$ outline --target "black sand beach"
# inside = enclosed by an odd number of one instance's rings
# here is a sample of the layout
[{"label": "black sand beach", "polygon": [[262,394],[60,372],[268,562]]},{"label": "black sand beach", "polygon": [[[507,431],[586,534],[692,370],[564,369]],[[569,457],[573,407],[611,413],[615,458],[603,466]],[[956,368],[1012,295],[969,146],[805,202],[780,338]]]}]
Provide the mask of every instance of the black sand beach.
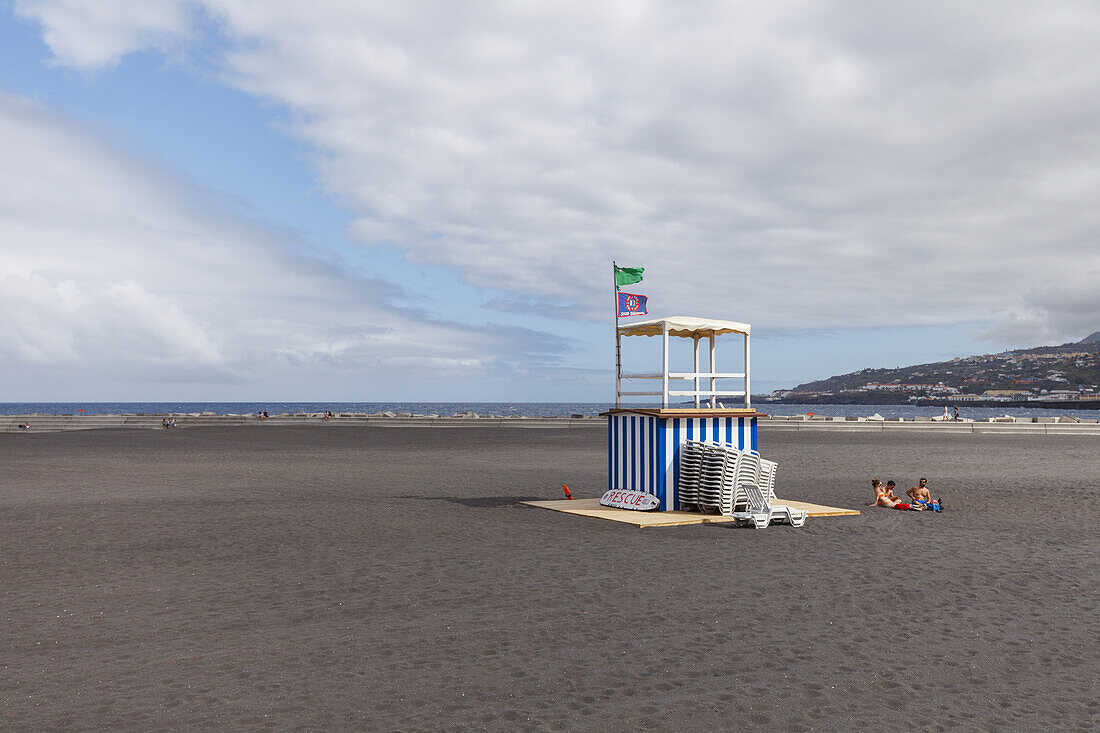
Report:
[{"label": "black sand beach", "polygon": [[[0,436],[0,583],[5,631],[0,664],[0,721],[5,729],[215,727],[402,730],[865,729],[1087,730],[1100,724],[1098,570],[1100,438],[1071,436],[760,432],[762,453],[779,462],[779,496],[864,510],[862,516],[810,520],[804,528],[739,529],[724,524],[645,529],[521,506],[519,499],[559,499],[564,482],[580,497],[602,494],[607,466],[604,429],[200,428],[172,431],[111,430]],[[948,506],[942,515],[865,508],[873,475],[907,488],[923,475]]]}]

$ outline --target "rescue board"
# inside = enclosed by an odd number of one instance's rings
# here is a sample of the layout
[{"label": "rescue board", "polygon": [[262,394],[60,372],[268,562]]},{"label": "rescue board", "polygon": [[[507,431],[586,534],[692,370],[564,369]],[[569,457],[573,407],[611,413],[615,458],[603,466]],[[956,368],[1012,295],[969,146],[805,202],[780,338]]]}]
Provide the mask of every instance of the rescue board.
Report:
[{"label": "rescue board", "polygon": [[601,505],[610,507],[641,511],[649,511],[659,508],[660,500],[654,495],[642,492],[622,490],[611,490],[606,492],[600,500]]}]

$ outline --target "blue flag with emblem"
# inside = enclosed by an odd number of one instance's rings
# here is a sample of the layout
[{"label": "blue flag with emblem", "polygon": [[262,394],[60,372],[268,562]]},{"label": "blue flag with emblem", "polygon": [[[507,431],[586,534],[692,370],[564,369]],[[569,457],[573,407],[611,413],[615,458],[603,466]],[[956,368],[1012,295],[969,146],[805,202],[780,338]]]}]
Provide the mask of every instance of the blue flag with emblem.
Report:
[{"label": "blue flag with emblem", "polygon": [[647,305],[647,296],[622,292],[618,292],[618,317],[624,317],[647,314],[646,303]]}]

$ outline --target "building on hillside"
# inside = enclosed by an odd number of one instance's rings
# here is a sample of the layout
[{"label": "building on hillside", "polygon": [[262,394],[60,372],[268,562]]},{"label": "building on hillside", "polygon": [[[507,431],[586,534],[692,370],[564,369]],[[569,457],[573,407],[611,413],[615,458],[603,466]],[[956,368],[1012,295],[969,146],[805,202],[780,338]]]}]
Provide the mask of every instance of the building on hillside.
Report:
[{"label": "building on hillside", "polygon": [[986,398],[1013,398],[1030,396],[1030,391],[1026,390],[1010,390],[1012,389],[999,390],[993,389],[995,390],[985,390],[982,395]]},{"label": "building on hillside", "polygon": [[868,383],[859,389],[865,391],[875,391],[928,392],[934,394],[954,394],[958,392],[957,388],[940,383],[935,385],[925,384],[885,383]]},{"label": "building on hillside", "polygon": [[1080,393],[1075,390],[1051,390],[1041,398],[1047,400],[1074,400],[1080,398]]}]

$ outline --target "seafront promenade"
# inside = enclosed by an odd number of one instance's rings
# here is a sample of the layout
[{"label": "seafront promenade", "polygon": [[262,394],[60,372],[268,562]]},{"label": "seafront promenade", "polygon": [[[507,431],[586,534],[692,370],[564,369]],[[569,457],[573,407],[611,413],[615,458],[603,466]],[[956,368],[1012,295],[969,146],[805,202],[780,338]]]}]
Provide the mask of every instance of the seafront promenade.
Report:
[{"label": "seafront promenade", "polygon": [[[313,425],[325,427],[352,426],[458,428],[465,427],[572,428],[598,429],[606,426],[604,418],[590,415],[553,417],[481,415],[474,413],[444,415],[383,412],[379,413],[339,413],[328,419],[321,413],[279,414],[261,420],[253,415],[201,413],[175,413],[132,415],[50,415],[40,414],[0,416],[0,433],[35,433],[115,428],[132,429],[163,429],[164,419],[173,419],[177,428],[247,426],[263,427]],[[987,433],[1100,435],[1099,420],[1060,416],[987,418],[979,420],[941,421],[928,418],[904,419],[880,419],[868,417],[834,417],[798,415],[760,417],[759,426],[762,431],[921,432],[983,434]]]}]

